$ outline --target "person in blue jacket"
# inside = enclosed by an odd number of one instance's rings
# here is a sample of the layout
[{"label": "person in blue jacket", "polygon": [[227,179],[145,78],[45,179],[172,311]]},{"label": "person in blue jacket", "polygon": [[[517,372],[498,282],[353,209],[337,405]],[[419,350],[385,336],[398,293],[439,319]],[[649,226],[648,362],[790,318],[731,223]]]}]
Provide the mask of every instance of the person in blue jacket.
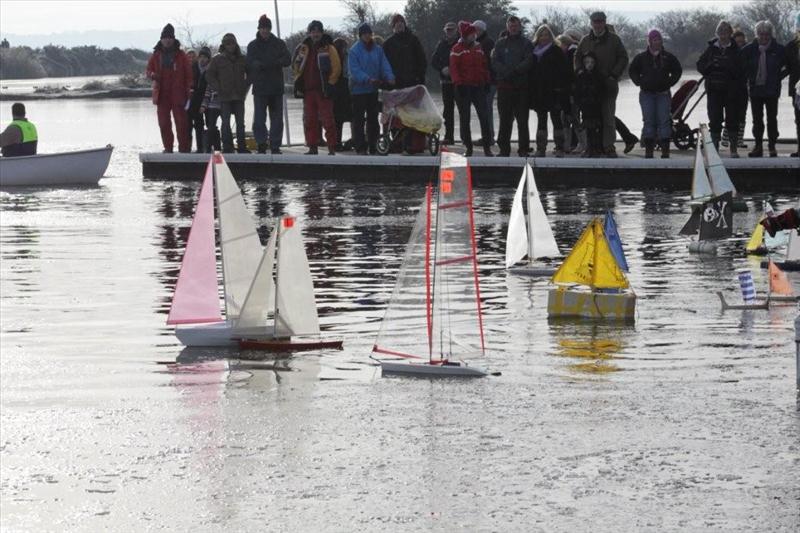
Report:
[{"label": "person in blue jacket", "polygon": [[[351,47],[348,56],[348,62],[353,118],[351,124],[354,144],[358,155],[365,155],[368,149],[370,154],[375,154],[379,130],[378,119],[379,106],[378,97],[378,89],[385,85],[391,86],[395,85],[395,76],[382,48],[374,41],[371,27],[365,22],[358,27],[359,40]],[[366,116],[366,139],[364,129],[365,123]]]}]

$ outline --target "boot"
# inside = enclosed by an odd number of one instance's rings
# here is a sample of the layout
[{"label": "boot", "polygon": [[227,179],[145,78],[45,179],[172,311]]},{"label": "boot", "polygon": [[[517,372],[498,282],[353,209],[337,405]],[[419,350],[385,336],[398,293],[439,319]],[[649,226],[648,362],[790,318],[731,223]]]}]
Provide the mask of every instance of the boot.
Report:
[{"label": "boot", "polygon": [[769,157],[774,158],[774,157],[778,157],[778,155],[775,142],[769,142],[768,147]]},{"label": "boot", "polygon": [[547,135],[547,130],[538,129],[536,135],[536,151],[533,157],[546,157]]},{"label": "boot", "polygon": [[494,155],[491,149],[491,145],[493,144],[491,140],[485,140],[483,144],[484,155],[487,157],[493,157]]},{"label": "boot", "polygon": [[260,143],[259,145],[258,143],[257,152],[259,154],[266,154],[267,150],[267,144],[265,143]]},{"label": "boot", "polygon": [[739,158],[738,149],[738,144],[731,144],[730,149],[730,157],[733,158]]},{"label": "boot", "polygon": [[748,153],[748,157],[754,158],[758,158],[763,157],[763,140],[756,139],[753,150]]},{"label": "boot", "polygon": [[635,135],[631,135],[626,141],[625,139],[625,147],[623,151],[624,154],[628,154],[635,147],[639,140]]},{"label": "boot", "polygon": [[310,146],[308,150],[304,155],[317,155],[318,153],[318,147],[316,146]]},{"label": "boot", "polygon": [[667,139],[665,140],[661,140],[659,144],[661,152],[661,159],[668,159],[670,156],[670,141],[671,140]]},{"label": "boot", "polygon": [[473,148],[472,144],[467,144],[466,147],[464,156],[467,157],[471,157],[473,154]]},{"label": "boot", "polygon": [[564,149],[564,129],[554,130],[554,136],[555,148],[554,153],[555,157],[559,158],[563,158],[565,154]]},{"label": "boot", "polygon": [[654,140],[650,139],[646,139],[644,140],[645,148],[645,159],[652,159],[654,156],[654,148],[655,144]]}]

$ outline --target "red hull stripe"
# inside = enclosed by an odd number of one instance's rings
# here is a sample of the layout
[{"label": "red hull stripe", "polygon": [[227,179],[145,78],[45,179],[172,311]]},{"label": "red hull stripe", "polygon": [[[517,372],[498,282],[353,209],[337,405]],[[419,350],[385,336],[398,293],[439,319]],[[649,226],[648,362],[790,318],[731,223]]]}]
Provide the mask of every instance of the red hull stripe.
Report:
[{"label": "red hull stripe", "polygon": [[419,359],[427,359],[427,358],[395,351],[383,349],[375,345],[373,348],[372,352],[380,353],[388,355],[392,355],[406,358]]},{"label": "red hull stripe", "polygon": [[441,204],[438,207],[438,209],[448,209],[462,207],[466,207],[470,205],[469,201],[459,201],[461,202],[456,202]]},{"label": "red hull stripe", "polygon": [[474,253],[471,255],[463,256],[450,259],[441,260],[436,262],[437,267],[438,266],[451,264],[469,261],[473,260],[475,257]]}]

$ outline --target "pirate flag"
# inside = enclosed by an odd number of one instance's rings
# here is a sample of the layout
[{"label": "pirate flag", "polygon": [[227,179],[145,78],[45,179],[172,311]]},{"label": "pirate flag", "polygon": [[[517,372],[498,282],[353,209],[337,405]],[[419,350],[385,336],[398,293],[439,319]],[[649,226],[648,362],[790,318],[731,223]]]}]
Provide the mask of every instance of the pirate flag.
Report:
[{"label": "pirate flag", "polygon": [[732,236],[732,192],[728,192],[713,198],[706,202],[701,206],[699,230],[699,240],[713,240],[726,238]]}]

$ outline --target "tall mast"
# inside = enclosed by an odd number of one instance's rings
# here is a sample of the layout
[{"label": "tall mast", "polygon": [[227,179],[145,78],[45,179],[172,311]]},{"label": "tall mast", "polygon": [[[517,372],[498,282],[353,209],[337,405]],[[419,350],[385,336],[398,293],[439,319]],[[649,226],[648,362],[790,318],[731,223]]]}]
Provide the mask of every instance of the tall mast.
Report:
[{"label": "tall mast", "polygon": [[226,265],[223,248],[222,247],[222,227],[223,220],[221,215],[221,211],[219,199],[219,190],[217,182],[216,164],[221,156],[216,152],[212,155],[213,159],[212,171],[213,181],[213,185],[216,213],[219,226],[220,244],[220,255],[222,267],[222,280],[223,296],[225,307],[225,315],[226,323],[229,319],[230,315],[228,307],[228,303],[225,279],[226,279]]},{"label": "tall mast", "polygon": [[278,297],[279,292],[278,287],[279,279],[278,281],[279,269],[278,261],[279,255],[279,250],[281,234],[281,217],[278,217],[276,222],[277,226],[276,236],[275,255],[276,260],[275,263],[275,276],[274,313],[274,321],[273,338],[277,338],[279,314]]},{"label": "tall mast", "polygon": [[528,235],[528,262],[530,266],[534,262],[533,249],[532,213],[531,198],[531,178],[526,159],[525,173],[526,189],[526,204],[528,212],[527,227],[526,232]]}]

